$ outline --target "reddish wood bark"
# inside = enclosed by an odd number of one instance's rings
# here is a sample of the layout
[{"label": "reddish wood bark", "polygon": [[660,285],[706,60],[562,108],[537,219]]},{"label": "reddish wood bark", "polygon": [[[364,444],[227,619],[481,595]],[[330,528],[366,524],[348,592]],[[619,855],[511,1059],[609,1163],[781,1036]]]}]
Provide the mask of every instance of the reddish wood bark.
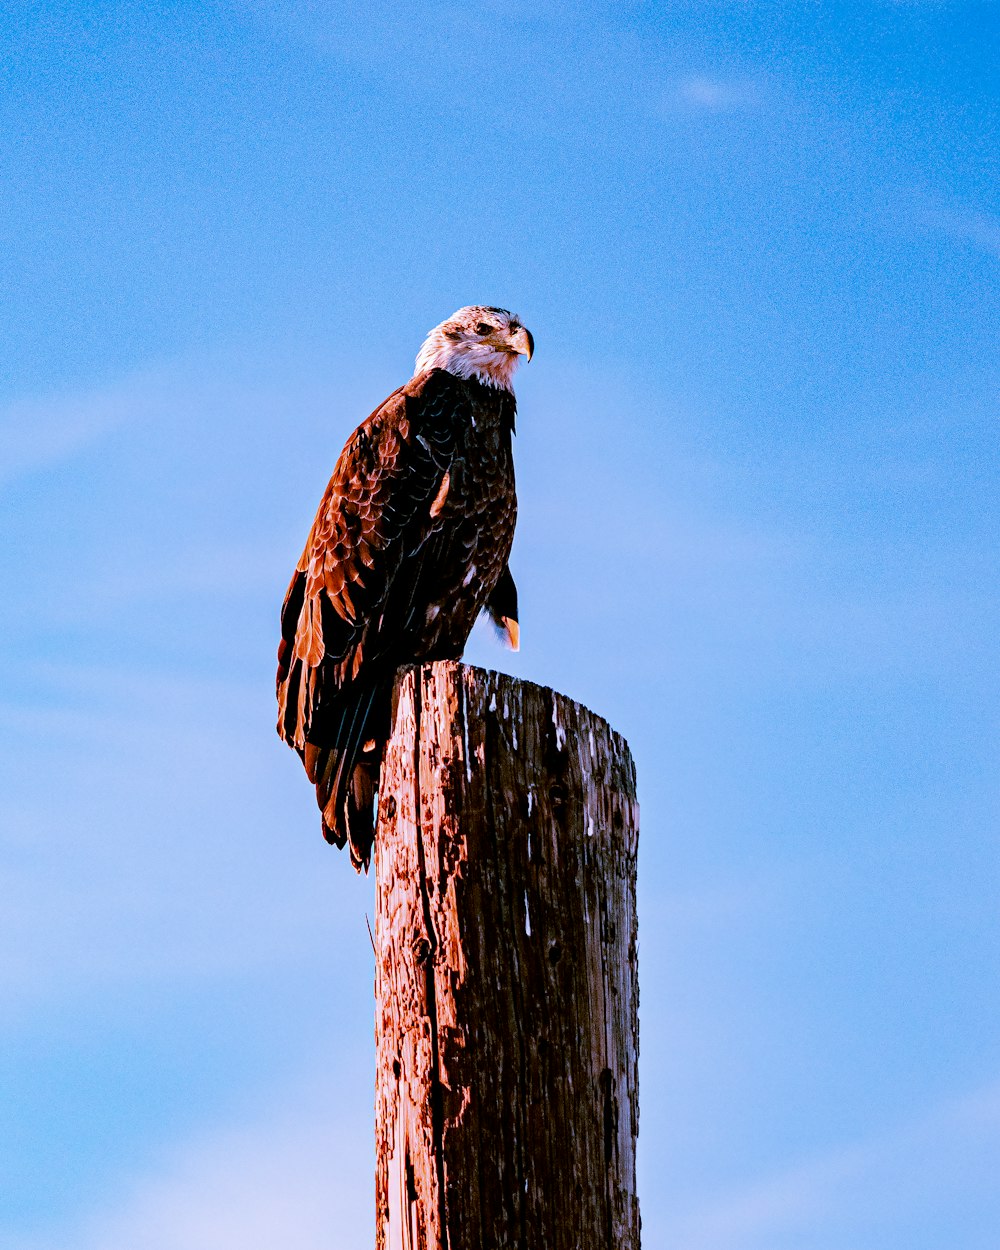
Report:
[{"label": "reddish wood bark", "polygon": [[638,821],[634,767],[627,745],[601,718],[546,688],[453,663],[440,663],[402,672],[396,687],[393,731],[383,767],[376,850],[377,1250],[639,1250],[639,1216],[634,1172],[638,1118],[638,1015],[636,885]]}]

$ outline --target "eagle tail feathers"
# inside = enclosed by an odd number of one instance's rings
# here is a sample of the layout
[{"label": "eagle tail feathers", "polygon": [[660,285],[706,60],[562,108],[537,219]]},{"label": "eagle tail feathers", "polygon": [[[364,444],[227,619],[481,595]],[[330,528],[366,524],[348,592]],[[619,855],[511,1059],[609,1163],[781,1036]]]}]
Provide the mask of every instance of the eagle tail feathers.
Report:
[{"label": "eagle tail feathers", "polygon": [[375,830],[375,801],[383,749],[387,734],[387,718],[392,685],[380,682],[359,690],[345,707],[330,746],[307,745],[308,758],[303,757],[311,779],[315,781],[318,806],[322,813],[323,834],[327,841],[341,848],[349,843],[352,863],[358,871],[369,868]]}]

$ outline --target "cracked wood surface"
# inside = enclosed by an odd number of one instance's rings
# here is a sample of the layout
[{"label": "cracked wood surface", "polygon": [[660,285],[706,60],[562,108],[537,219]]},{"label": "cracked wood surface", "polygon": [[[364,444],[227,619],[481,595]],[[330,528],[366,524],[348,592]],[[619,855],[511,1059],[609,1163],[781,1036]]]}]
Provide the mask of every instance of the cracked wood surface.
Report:
[{"label": "cracked wood surface", "polygon": [[548,689],[449,661],[402,671],[394,695],[393,728],[383,765],[376,849],[377,1250],[640,1250],[634,1155],[638,1126],[638,1012],[636,882],[638,823],[634,766],[627,745],[599,716]]}]

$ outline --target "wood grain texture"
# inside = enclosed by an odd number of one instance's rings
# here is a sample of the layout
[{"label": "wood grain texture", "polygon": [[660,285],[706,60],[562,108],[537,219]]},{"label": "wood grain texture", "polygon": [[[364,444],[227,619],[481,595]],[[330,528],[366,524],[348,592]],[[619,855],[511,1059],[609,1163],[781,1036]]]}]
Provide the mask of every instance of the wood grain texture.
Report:
[{"label": "wood grain texture", "polygon": [[627,745],[601,718],[548,689],[447,661],[401,672],[394,694],[393,727],[384,762],[376,848],[377,1250],[640,1250],[634,1155],[638,1128],[638,1014],[636,876],[638,825],[634,767]]}]

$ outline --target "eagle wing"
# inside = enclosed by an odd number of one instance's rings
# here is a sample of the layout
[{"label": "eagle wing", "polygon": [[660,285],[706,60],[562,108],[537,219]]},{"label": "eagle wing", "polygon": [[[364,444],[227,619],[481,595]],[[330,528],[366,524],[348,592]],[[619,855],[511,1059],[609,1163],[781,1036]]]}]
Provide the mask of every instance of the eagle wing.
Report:
[{"label": "eagle wing", "polygon": [[327,836],[342,845],[347,831],[339,817],[344,780],[359,753],[370,709],[395,672],[394,654],[400,654],[422,608],[419,591],[423,569],[434,560],[441,506],[448,489],[457,423],[464,415],[461,392],[451,375],[437,371],[420,375],[391,395],[351,436],[336,465],[284,600],[277,675],[278,733],[300,753],[323,806]]}]

